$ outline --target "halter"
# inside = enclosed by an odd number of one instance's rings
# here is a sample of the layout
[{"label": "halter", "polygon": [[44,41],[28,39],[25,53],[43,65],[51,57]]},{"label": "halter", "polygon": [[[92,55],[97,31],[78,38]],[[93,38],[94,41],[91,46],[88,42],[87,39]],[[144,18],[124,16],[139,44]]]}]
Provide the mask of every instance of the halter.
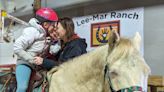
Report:
[{"label": "halter", "polygon": [[109,85],[110,85],[111,92],[134,92],[135,91],[144,92],[142,88],[143,87],[137,86],[132,86],[128,88],[121,89],[117,91],[113,89],[113,87],[110,76],[109,75],[109,68],[107,64],[106,63],[105,68],[104,72],[105,70],[104,78],[107,77]]}]

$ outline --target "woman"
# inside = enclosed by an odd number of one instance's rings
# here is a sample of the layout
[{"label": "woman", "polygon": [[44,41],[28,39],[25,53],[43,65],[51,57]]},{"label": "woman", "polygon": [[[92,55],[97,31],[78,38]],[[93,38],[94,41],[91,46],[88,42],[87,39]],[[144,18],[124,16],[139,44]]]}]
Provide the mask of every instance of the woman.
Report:
[{"label": "woman", "polygon": [[60,19],[58,23],[57,28],[53,27],[55,28],[52,33],[51,31],[50,37],[51,36],[53,38],[59,38],[62,43],[62,48],[58,53],[56,56],[57,56],[57,61],[55,61],[48,59],[39,57],[35,57],[35,59],[34,60],[37,65],[41,65],[46,68],[49,69],[50,69],[55,66],[68,60],[77,56],[79,56],[87,52],[86,50],[87,46],[86,41],[85,43],[85,39],[80,38],[77,34],[75,34],[74,28],[74,24],[71,18],[66,17],[61,19]]},{"label": "woman", "polygon": [[44,50],[46,49],[47,43],[46,39],[48,32],[47,30],[51,28],[52,23],[56,22],[57,24],[58,18],[58,17],[56,13],[53,9],[49,8],[40,8],[36,13],[36,18],[31,18],[29,22],[30,26],[25,28],[23,31],[23,34],[18,38],[14,44],[14,51],[16,55],[17,53],[18,58],[17,62],[16,71],[17,89],[16,92],[26,92],[28,87],[29,82],[32,70],[33,68],[34,70],[36,63],[35,65],[34,58],[34,57],[38,55],[43,54]]}]

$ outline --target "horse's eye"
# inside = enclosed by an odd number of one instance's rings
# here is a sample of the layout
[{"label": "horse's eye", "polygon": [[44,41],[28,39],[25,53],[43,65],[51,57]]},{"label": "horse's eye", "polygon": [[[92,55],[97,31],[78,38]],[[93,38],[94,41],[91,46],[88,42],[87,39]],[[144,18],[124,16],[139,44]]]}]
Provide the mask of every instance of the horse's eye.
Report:
[{"label": "horse's eye", "polygon": [[111,71],[110,74],[111,78],[115,78],[119,75],[117,71],[115,70]]}]

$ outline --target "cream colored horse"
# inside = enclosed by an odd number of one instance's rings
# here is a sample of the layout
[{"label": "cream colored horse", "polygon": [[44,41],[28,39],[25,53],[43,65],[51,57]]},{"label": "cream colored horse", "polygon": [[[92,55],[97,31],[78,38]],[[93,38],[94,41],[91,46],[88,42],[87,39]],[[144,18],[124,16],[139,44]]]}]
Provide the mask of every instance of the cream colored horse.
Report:
[{"label": "cream colored horse", "polygon": [[[116,91],[123,89],[127,89],[134,86],[138,86],[143,88],[143,92],[147,90],[147,79],[150,72],[149,66],[148,66],[139,52],[140,44],[140,39],[141,41],[139,34],[136,34],[136,35],[132,40],[124,38],[116,39],[114,35],[113,34],[109,40],[110,43],[106,45],[96,48],[95,50],[81,56],[75,58],[63,64],[58,67],[54,68],[48,73],[50,82],[49,85],[49,92],[111,92],[110,87],[110,85],[112,89]],[[109,67],[107,72],[103,71],[105,70],[105,66]],[[130,92],[134,92],[132,91],[127,91]]]}]

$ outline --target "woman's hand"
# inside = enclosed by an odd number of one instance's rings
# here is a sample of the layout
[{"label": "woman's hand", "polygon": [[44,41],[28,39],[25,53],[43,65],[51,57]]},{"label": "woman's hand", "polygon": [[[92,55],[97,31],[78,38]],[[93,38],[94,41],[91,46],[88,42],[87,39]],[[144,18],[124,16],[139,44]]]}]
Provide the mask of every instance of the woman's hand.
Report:
[{"label": "woman's hand", "polygon": [[43,64],[43,58],[39,57],[34,57],[34,64],[39,65]]}]

